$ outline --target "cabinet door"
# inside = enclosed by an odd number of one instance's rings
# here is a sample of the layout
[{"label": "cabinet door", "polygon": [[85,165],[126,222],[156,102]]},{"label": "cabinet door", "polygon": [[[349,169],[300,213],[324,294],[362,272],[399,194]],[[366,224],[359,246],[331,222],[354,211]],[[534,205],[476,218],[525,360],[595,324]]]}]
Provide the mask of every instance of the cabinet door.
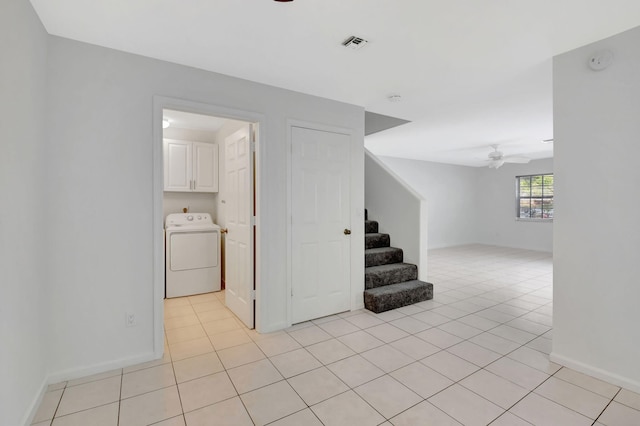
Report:
[{"label": "cabinet door", "polygon": [[194,192],[218,192],[218,144],[201,143],[193,142],[193,148],[194,152],[193,159],[193,166]]},{"label": "cabinet door", "polygon": [[192,160],[193,156],[192,149],[192,143],[176,140],[164,139],[164,191],[171,191],[188,192],[192,190]]}]

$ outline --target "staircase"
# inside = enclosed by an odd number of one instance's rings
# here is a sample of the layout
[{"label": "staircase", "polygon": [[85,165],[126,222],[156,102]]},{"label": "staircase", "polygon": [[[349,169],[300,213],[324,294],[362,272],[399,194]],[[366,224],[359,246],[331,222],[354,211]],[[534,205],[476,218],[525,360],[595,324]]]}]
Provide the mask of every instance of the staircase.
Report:
[{"label": "staircase", "polygon": [[433,295],[433,284],[417,280],[418,270],[416,265],[403,263],[403,251],[399,248],[390,247],[390,238],[389,234],[378,233],[378,222],[369,220],[367,210],[365,210],[365,283],[364,300],[365,308],[373,312],[378,313],[432,299]]}]

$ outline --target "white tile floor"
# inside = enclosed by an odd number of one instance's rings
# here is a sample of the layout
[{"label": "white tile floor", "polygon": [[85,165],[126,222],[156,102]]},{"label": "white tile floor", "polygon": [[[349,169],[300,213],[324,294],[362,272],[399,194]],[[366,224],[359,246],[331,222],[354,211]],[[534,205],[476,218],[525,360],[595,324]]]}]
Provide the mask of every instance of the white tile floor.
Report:
[{"label": "white tile floor", "polygon": [[640,425],[640,395],[551,363],[547,357],[551,347],[552,305],[552,264],[550,255],[537,252],[476,245],[430,251],[429,275],[436,291],[434,300],[376,315],[367,311],[349,312],[296,325],[288,330],[262,336],[245,328],[223,304],[223,292],[165,301],[166,355],[160,360],[50,386],[33,423],[39,425],[166,425],[428,425]]}]

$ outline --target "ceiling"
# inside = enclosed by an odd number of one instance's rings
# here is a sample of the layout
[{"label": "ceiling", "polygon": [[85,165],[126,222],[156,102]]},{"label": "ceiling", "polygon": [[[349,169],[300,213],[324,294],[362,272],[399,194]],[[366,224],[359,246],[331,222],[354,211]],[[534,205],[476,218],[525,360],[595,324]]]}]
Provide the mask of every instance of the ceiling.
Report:
[{"label": "ceiling", "polygon": [[[640,0],[549,0],[527,1],[501,0],[395,0],[299,0],[283,3],[267,0],[99,0],[30,0],[48,32],[55,35],[363,106],[365,110],[411,121],[410,123],[368,136],[364,143],[374,154],[482,167],[492,144],[497,143],[504,154],[544,158],[552,156],[552,144],[541,144],[539,140],[552,138],[552,56],[640,25]],[[358,51],[343,47],[340,43],[353,34],[370,42]],[[389,102],[390,95],[401,95],[400,102]]]}]

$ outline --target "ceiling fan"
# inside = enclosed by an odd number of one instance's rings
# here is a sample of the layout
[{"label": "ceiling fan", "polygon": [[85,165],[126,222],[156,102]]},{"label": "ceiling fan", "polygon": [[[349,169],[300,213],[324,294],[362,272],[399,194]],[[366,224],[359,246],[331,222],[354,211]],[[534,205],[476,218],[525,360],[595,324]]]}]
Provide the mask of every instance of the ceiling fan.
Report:
[{"label": "ceiling fan", "polygon": [[526,157],[518,156],[504,156],[502,152],[498,150],[498,144],[493,144],[489,145],[495,150],[488,154],[488,167],[496,169],[500,167],[505,163],[517,163],[524,164],[529,163],[531,159]]}]

